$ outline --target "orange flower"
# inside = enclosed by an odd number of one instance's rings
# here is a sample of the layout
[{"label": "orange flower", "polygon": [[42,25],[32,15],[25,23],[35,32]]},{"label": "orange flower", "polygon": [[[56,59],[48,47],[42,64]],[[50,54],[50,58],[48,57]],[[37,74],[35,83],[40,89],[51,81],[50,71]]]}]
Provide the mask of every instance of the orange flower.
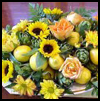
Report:
[{"label": "orange flower", "polygon": [[98,22],[98,15],[97,15],[92,18],[95,18]]},{"label": "orange flower", "polygon": [[50,25],[49,27],[53,35],[58,39],[62,41],[69,37],[70,33],[73,31],[74,27],[70,22],[63,18],[63,19],[60,20],[60,22],[56,22],[55,25]]},{"label": "orange flower", "polygon": [[60,67],[60,71],[62,71],[62,73],[64,76],[64,77],[72,79],[77,79],[80,75],[83,68],[83,67],[79,60],[77,59],[79,58],[73,57],[68,57],[65,61],[61,68]]}]

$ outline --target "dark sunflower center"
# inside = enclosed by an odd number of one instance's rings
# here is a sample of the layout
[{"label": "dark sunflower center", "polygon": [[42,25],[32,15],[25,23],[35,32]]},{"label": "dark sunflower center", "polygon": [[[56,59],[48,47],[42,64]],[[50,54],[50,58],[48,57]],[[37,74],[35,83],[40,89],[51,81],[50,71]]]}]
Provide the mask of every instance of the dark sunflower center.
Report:
[{"label": "dark sunflower center", "polygon": [[9,71],[9,67],[8,65],[5,69],[5,75],[7,75]]},{"label": "dark sunflower center", "polygon": [[34,30],[33,28],[33,33],[37,34],[35,35],[40,35],[40,32],[43,30],[39,28],[35,28]]},{"label": "dark sunflower center", "polygon": [[44,48],[44,52],[49,53],[49,54],[53,51],[53,47],[50,45],[45,45]]}]

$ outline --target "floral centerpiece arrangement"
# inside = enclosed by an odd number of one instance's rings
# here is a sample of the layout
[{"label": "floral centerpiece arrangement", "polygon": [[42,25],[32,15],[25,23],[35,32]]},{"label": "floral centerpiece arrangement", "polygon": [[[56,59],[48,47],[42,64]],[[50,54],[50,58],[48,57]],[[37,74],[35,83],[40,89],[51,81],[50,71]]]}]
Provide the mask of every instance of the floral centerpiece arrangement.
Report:
[{"label": "floral centerpiece arrangement", "polygon": [[60,9],[56,8],[52,9],[48,8],[43,8],[43,5],[37,5],[29,3],[29,9],[32,17],[27,20],[21,20],[19,23],[12,27],[9,25],[2,29],[2,82],[6,84],[9,80],[10,81],[10,85],[8,85],[4,88],[10,88],[17,92],[21,95],[27,95],[31,97],[35,95],[39,95],[42,97],[46,99],[57,99],[65,94],[74,94],[74,93],[70,88],[76,83],[82,85],[86,84],[86,90],[92,88],[93,88],[92,94],[94,94],[98,95],[98,16],[92,17],[91,14],[96,11],[94,10],[86,10],[85,8],[81,8],[77,9],[74,11],[65,12],[65,13]]}]

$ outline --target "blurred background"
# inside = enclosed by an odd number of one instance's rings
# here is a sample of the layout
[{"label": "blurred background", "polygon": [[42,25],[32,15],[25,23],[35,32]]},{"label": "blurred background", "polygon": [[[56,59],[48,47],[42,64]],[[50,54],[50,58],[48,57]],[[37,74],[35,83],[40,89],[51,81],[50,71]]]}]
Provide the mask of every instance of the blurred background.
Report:
[{"label": "blurred background", "polygon": [[[5,27],[7,24],[14,25],[19,22],[20,19],[25,19],[29,18],[29,11],[28,6],[29,2],[2,2],[2,27]],[[70,10],[70,6],[73,10],[80,7],[84,7],[88,9],[97,9],[98,11],[98,2],[33,2],[31,3],[36,3],[43,4],[44,7],[48,7],[53,8],[55,7],[60,8],[64,11],[66,11]]]}]

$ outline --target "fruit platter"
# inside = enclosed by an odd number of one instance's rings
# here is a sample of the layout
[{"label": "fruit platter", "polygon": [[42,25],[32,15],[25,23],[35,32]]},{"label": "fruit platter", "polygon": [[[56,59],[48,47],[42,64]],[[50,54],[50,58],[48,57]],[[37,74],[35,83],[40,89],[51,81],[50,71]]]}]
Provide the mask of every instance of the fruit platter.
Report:
[{"label": "fruit platter", "polygon": [[92,95],[98,95],[98,15],[92,16],[93,13],[98,12],[94,9],[88,10],[84,8],[80,8],[64,12],[60,9],[56,8],[52,9],[48,8],[44,8],[43,5],[29,3],[30,19],[21,19],[16,25],[12,26],[8,25],[4,28],[2,28],[2,86],[11,94],[15,94],[23,96],[30,96],[28,97],[36,96],[40,96],[44,99],[60,99],[58,98],[74,94],[74,95],[84,93],[92,90]]}]

